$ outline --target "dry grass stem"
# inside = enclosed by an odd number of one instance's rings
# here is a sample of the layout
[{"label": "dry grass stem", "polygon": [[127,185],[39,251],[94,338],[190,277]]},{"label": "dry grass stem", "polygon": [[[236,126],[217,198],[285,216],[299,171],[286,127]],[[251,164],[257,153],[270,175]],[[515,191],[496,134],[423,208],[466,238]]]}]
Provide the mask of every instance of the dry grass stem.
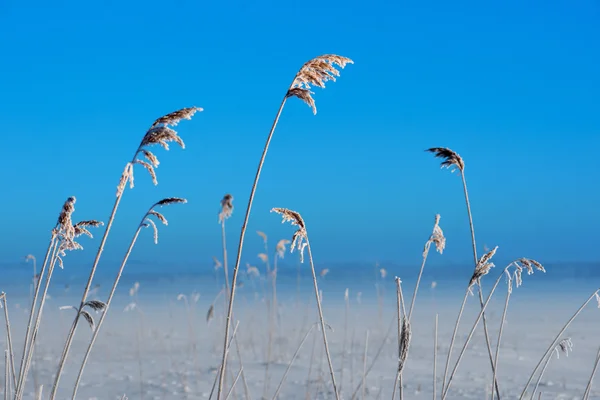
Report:
[{"label": "dry grass stem", "polygon": [[553,354],[555,354],[558,360],[560,358],[560,354],[563,353],[568,357],[569,353],[572,351],[573,345],[571,338],[564,338],[554,347],[553,352],[549,354],[539,375],[535,385],[530,399],[533,400],[541,382],[543,376],[548,366]]},{"label": "dry grass stem", "polygon": [[[225,328],[223,358],[222,363],[225,367],[227,362],[225,349],[230,329],[234,303],[237,278],[242,255],[245,234],[254,199],[261,173],[271,141],[281,114],[288,98],[293,96],[300,97],[309,103],[310,107],[314,107],[314,101],[310,93],[304,92],[300,95],[301,90],[310,91],[310,85],[324,87],[325,82],[334,78],[339,72],[334,68],[334,64],[344,66],[352,60],[334,55],[324,55],[311,60],[304,64],[300,70],[294,77],[282,100],[266,140],[260,159],[252,186],[245,215],[240,234],[236,262],[233,271],[231,292],[228,310],[225,323]],[[219,380],[218,400],[221,400],[226,368],[221,368]],[[301,89],[294,91],[289,91],[293,89]]]},{"label": "dry grass stem", "polygon": [[584,395],[582,400],[588,400],[591,393],[592,386],[593,380],[597,370],[600,363],[600,348],[596,356],[594,366],[592,370],[591,375],[588,381],[586,388],[584,392]]}]

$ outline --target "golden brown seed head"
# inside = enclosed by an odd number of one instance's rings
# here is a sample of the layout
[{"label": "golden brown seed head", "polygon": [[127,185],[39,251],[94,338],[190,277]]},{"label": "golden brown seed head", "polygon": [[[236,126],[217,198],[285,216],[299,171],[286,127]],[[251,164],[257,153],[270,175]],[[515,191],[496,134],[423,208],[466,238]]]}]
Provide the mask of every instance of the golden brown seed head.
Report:
[{"label": "golden brown seed head", "polygon": [[353,64],[352,60],[348,58],[331,54],[326,54],[310,60],[303,65],[295,77],[287,93],[286,97],[297,97],[303,101],[313,109],[313,113],[316,114],[316,108],[311,89],[314,86],[324,88],[327,81],[335,81],[340,74],[336,67],[336,65],[343,69],[348,63]]},{"label": "golden brown seed head", "polygon": [[289,222],[294,226],[298,226],[298,230],[293,234],[290,249],[292,253],[296,248],[300,253],[300,259],[303,263],[304,248],[308,245],[307,240],[307,233],[304,221],[299,213],[288,209],[282,208],[273,208],[270,212],[276,212],[282,216],[282,223]]},{"label": "golden brown seed head", "polygon": [[168,125],[175,126],[183,119],[190,120],[197,111],[203,111],[203,109],[199,107],[191,107],[187,108],[184,108],[168,114],[157,119],[150,128],[153,128],[159,125],[163,125],[168,126]]},{"label": "golden brown seed head", "polygon": [[450,149],[438,147],[439,148],[430,148],[425,151],[429,152],[434,153],[435,157],[444,159],[443,160],[440,167],[444,168],[450,168],[456,167],[463,173],[465,165],[463,160],[458,153],[455,152]]}]

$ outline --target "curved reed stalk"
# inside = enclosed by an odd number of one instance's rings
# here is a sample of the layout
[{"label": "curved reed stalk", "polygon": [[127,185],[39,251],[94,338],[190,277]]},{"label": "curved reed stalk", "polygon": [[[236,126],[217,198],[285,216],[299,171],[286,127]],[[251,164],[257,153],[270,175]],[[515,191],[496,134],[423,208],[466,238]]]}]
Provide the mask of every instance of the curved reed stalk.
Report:
[{"label": "curved reed stalk", "polygon": [[503,310],[497,341],[496,350],[494,360],[495,370],[494,368],[492,380],[491,400],[494,400],[495,391],[494,390],[496,380],[498,365],[501,342],[504,327],[509,303],[512,292],[512,279],[509,273],[507,276],[508,281],[507,284],[507,292],[505,300],[505,304]]},{"label": "curved reed stalk", "polygon": [[155,185],[157,184],[155,169],[159,164],[159,160],[148,148],[154,145],[159,145],[168,151],[170,142],[174,142],[185,148],[184,142],[170,126],[175,126],[183,119],[190,120],[194,114],[203,109],[196,107],[190,107],[173,112],[157,119],[146,132],[131,161],[126,164],[117,187],[116,198],[88,278],[82,297],[78,312],[73,322],[65,343],[49,399],[54,400],[66,360],[69,353],[79,320],[80,314],[86,304],[88,295],[91,289],[94,276],[105,245],[126,186],[129,182],[130,188],[134,187],[134,166],[138,164],[145,168],[149,173]]},{"label": "curved reed stalk", "polygon": [[[228,312],[226,316],[222,363],[225,367],[227,362],[225,349],[228,341],[229,334],[233,310],[237,278],[240,264],[245,234],[255,194],[262,169],[268,150],[271,141],[281,113],[288,98],[293,97],[298,97],[312,108],[314,113],[316,113],[315,101],[312,97],[311,86],[315,86],[324,88],[327,81],[334,80],[339,75],[339,71],[334,67],[337,65],[342,68],[353,61],[348,58],[335,55],[322,55],[311,60],[304,64],[294,78],[281,103],[268,136],[260,159],[248,202],[243,224],[241,230],[236,261],[233,271],[230,300]],[[223,391],[223,384],[226,368],[222,368],[220,373],[218,394],[217,399],[221,400],[221,395]]]},{"label": "curved reed stalk", "polygon": [[553,340],[548,348],[541,358],[531,374],[518,400],[522,400],[525,396],[527,389],[531,383],[535,374],[538,370],[548,355],[552,352],[560,338],[566,330],[576,318],[583,310],[594,298],[599,299],[599,307],[600,305],[600,300],[599,295],[600,289],[597,289],[579,308],[564,325],[556,336]]},{"label": "curved reed stalk", "polygon": [[595,375],[598,367],[600,363],[600,349],[597,354],[592,372],[585,390],[584,395],[582,400],[588,400],[590,395],[593,381]]},{"label": "curved reed stalk", "polygon": [[105,319],[125,267],[131,253],[136,243],[142,228],[147,228],[152,227],[154,235],[154,241],[156,245],[158,241],[158,229],[154,221],[149,217],[155,217],[165,225],[169,225],[167,219],[159,212],[154,208],[166,206],[173,204],[184,204],[188,202],[185,198],[166,198],[152,205],[144,215],[137,228],[122,262],[110,292],[106,303],[102,303],[103,312],[97,325],[94,330],[86,351],[74,385],[72,398],[75,399],[82,375],[102,325]]},{"label": "curved reed stalk", "polygon": [[[444,160],[441,164],[442,168],[446,168],[451,169],[453,173],[455,169],[459,169],[462,181],[465,200],[469,222],[471,237],[472,248],[474,260],[474,264],[477,265],[479,259],[477,253],[476,242],[472,215],[467,186],[464,170],[465,166],[464,160],[460,156],[459,154],[447,148],[431,148],[426,151],[436,154],[435,157],[441,158]],[[495,368],[492,352],[491,343],[487,326],[487,320],[484,312],[483,317],[483,322],[484,334],[488,351],[489,358],[493,375]],[[478,295],[481,309],[483,307],[483,292],[481,282],[478,282]],[[500,400],[500,395],[497,381],[494,381],[496,393]],[[464,301],[466,303],[466,297]]]},{"label": "curved reed stalk", "polygon": [[568,356],[569,352],[572,351],[573,344],[572,343],[571,338],[564,338],[554,347],[553,351],[546,359],[546,360],[534,387],[532,394],[530,399],[533,400],[541,382],[541,380],[547,368],[552,357],[552,353],[554,353],[556,354],[557,359],[560,358],[560,352],[562,352]]},{"label": "curved reed stalk", "polygon": [[274,208],[270,211],[281,214],[283,223],[290,222],[292,226],[297,226],[298,228],[292,237],[290,248],[292,253],[296,248],[300,255],[301,264],[304,260],[303,256],[305,247],[307,250],[313,278],[313,282],[316,298],[317,306],[326,356],[329,368],[336,400],[340,400],[330,353],[326,332],[326,325],[324,320],[318,286],[316,273],[306,227],[305,223],[301,216],[298,212],[283,208]]}]

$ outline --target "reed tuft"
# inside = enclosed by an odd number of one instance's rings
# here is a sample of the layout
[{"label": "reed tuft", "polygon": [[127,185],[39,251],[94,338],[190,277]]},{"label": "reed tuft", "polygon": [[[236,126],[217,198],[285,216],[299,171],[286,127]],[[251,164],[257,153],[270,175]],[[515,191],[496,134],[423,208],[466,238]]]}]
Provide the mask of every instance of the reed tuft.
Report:
[{"label": "reed tuft", "polygon": [[292,226],[298,226],[298,230],[293,234],[290,249],[291,254],[296,248],[300,254],[300,260],[302,264],[304,257],[304,250],[307,244],[306,239],[307,235],[304,221],[299,213],[285,208],[273,208],[270,212],[276,212],[282,216],[282,223],[290,222]]},{"label": "reed tuft", "polygon": [[477,283],[480,278],[488,274],[491,268],[495,266],[491,261],[492,258],[495,254],[497,250],[498,246],[483,255],[478,262],[475,268],[475,270],[470,280],[469,285],[469,289],[476,283]]},{"label": "reed tuft", "polygon": [[233,201],[233,196],[230,194],[226,194],[221,201],[221,211],[219,214],[219,222],[221,223],[227,219],[231,217],[234,207],[232,203]]},{"label": "reed tuft", "polygon": [[447,168],[452,169],[456,167],[463,173],[465,165],[463,159],[459,154],[448,148],[435,147],[437,148],[428,148],[426,151],[433,153],[437,158],[441,158],[445,161],[442,161],[441,166],[443,168]]},{"label": "reed tuft", "polygon": [[353,64],[352,60],[348,58],[331,54],[326,54],[315,58],[305,63],[295,77],[291,86],[286,95],[286,98],[292,97],[296,97],[305,102],[308,106],[312,108],[314,114],[317,114],[316,104],[311,94],[315,94],[309,89],[313,86],[325,88],[325,83],[329,81],[335,81],[340,75],[339,71],[336,69],[336,65],[343,69],[348,64]]}]

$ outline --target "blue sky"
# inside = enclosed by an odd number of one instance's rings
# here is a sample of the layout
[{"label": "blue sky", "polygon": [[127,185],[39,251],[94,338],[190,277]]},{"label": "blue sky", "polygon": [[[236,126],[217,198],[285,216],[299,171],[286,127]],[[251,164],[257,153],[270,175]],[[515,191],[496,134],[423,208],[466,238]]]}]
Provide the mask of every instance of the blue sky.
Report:
[{"label": "blue sky", "polygon": [[[105,263],[112,263],[121,257],[141,215],[155,201],[168,196],[188,197],[189,204],[165,210],[170,226],[162,228],[158,247],[152,244],[150,231],[141,239],[132,259],[150,264],[210,266],[211,256],[220,254],[219,201],[226,192],[234,194],[236,208],[228,226],[231,252],[235,250],[252,179],[265,139],[282,96],[298,68],[311,57],[334,52],[355,60],[327,90],[316,89],[317,115],[296,98],[287,103],[270,149],[250,222],[244,262],[256,263],[261,244],[256,229],[267,232],[273,242],[292,233],[269,208],[286,207],[303,213],[316,256],[320,261],[387,260],[410,263],[418,261],[437,212],[447,237],[447,252],[433,262],[471,262],[469,234],[459,177],[439,168],[439,163],[422,150],[432,146],[450,147],[464,156],[479,245],[498,246],[504,259],[528,256],[545,262],[598,260],[592,248],[600,221],[598,167],[594,152],[600,144],[600,74],[600,5],[594,1],[509,1],[493,3],[474,1],[331,1],[319,3],[176,0],[172,2],[64,1],[45,2],[8,0],[0,3],[0,93],[0,113],[3,123],[2,170],[1,179],[4,233],[0,254],[3,264],[16,265],[28,252],[42,257],[48,234],[67,195],[77,196],[76,219],[108,219],[120,173],[154,119],[173,110],[194,105],[206,109],[191,121],[183,121],[178,130],[188,148],[155,151],[161,160],[156,188],[142,169],[136,169],[136,187],[126,192],[105,252]],[[68,256],[73,264],[89,263],[98,243],[82,239],[86,251]]]}]

